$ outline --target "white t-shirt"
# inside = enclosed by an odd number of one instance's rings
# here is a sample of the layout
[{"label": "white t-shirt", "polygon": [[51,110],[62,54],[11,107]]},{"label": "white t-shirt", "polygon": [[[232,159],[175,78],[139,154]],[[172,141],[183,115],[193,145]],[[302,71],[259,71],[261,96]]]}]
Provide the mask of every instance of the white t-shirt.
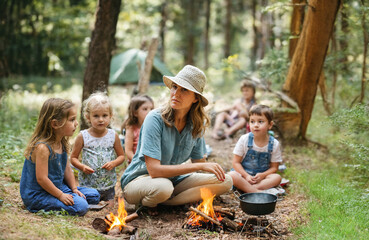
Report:
[{"label": "white t-shirt", "polygon": [[[249,133],[242,135],[238,141],[233,151],[233,154],[240,156],[242,156],[242,160],[245,157],[248,150],[248,145]],[[280,145],[278,140],[274,139],[273,148],[273,150],[271,156],[271,162],[282,162],[282,158]],[[259,152],[268,152],[268,143],[264,146],[260,147],[255,144],[255,141],[253,141],[253,145],[252,149]]]}]

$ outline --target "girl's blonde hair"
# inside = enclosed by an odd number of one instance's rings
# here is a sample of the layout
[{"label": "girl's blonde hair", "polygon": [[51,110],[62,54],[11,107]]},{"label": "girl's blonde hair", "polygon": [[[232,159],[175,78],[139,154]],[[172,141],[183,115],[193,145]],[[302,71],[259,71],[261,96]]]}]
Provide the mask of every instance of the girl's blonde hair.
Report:
[{"label": "girl's blonde hair", "polygon": [[130,104],[128,108],[128,118],[123,122],[122,127],[122,131],[128,126],[132,126],[138,124],[138,119],[135,115],[140,106],[149,101],[154,107],[154,102],[152,98],[147,95],[137,95],[139,96],[135,96],[131,99]]},{"label": "girl's blonde hair", "polygon": [[[202,98],[197,94],[195,94],[195,95],[198,100],[196,103],[193,103],[188,114],[188,116],[193,125],[192,136],[194,138],[200,137],[204,135],[206,127],[208,127],[210,123],[210,119],[207,115],[203,106]],[[169,100],[168,102],[161,111],[161,116],[165,124],[169,127],[175,126],[174,125],[174,116],[175,110],[171,107],[170,102]]]},{"label": "girl's blonde hair", "polygon": [[109,110],[110,116],[113,116],[113,111],[111,103],[109,98],[105,92],[101,92],[99,91],[92,94],[86,99],[84,100],[82,105],[83,107],[83,116],[86,123],[90,126],[92,125],[88,119],[88,115],[95,109],[100,108],[108,108]]},{"label": "girl's blonde hair", "polygon": [[[31,154],[37,143],[42,142],[46,143],[51,146],[56,141],[55,134],[55,130],[52,126],[52,121],[57,120],[61,128],[65,124],[69,116],[71,108],[75,106],[71,101],[63,99],[57,98],[51,98],[45,101],[40,111],[36,127],[33,133],[25,150],[24,154],[27,159]],[[69,137],[64,136],[61,141],[64,150],[69,153],[70,149],[70,145],[68,141]],[[54,155],[54,151],[50,154]]]}]

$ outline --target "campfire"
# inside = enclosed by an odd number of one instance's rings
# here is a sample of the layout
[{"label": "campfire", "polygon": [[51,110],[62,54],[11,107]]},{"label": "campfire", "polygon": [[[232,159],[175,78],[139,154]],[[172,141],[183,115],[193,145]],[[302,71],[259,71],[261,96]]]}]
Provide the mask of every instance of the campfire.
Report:
[{"label": "campfire", "polygon": [[215,195],[208,189],[202,187],[201,192],[202,201],[196,208],[192,207],[189,208],[190,211],[186,220],[182,227],[191,231],[206,230],[220,232],[239,232],[239,234],[250,237],[260,237],[261,235],[269,237],[278,236],[279,234],[271,222],[264,218],[258,217],[251,217],[250,215],[246,215],[248,219],[243,219],[241,218],[235,219],[236,215],[235,210],[218,206],[213,206],[213,202]]},{"label": "campfire", "polygon": [[104,219],[99,218],[95,218],[92,224],[93,228],[105,234],[111,235],[128,234],[134,234],[137,229],[135,227],[127,225],[127,223],[137,218],[139,214],[135,213],[128,215],[126,210],[125,209],[124,199],[119,198],[118,200],[119,204],[118,209],[118,215],[114,215],[111,211],[110,214],[106,215]]},{"label": "campfire", "polygon": [[191,208],[190,207],[191,213],[187,220],[187,227],[190,228],[198,228],[211,229],[217,226],[214,225],[216,225],[221,226],[218,217],[221,217],[216,215],[213,206],[213,200],[215,196],[216,195],[213,195],[209,189],[205,188],[201,188],[201,193],[202,203],[198,205],[196,209],[192,207]]}]

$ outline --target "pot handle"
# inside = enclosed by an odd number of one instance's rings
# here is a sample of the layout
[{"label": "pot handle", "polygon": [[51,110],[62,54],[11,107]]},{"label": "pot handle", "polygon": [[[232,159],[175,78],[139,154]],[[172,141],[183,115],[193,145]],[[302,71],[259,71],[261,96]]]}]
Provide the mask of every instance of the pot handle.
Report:
[{"label": "pot handle", "polygon": [[242,195],[241,194],[238,190],[234,190],[232,191],[234,195],[238,198]]}]

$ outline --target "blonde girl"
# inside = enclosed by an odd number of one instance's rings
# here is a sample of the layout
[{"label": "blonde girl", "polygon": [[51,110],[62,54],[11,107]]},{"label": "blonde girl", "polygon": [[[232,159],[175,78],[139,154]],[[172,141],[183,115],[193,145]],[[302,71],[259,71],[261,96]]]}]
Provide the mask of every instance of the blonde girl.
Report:
[{"label": "blonde girl", "polygon": [[154,103],[151,97],[145,95],[140,96],[136,96],[132,98],[128,110],[128,117],[122,125],[122,129],[125,129],[125,134],[126,134],[124,143],[126,156],[129,163],[131,162],[134,155],[136,151],[137,146],[141,127],[147,114],[154,108]]},{"label": "blonde girl", "polygon": [[68,138],[72,136],[78,125],[76,118],[77,114],[77,110],[73,103],[67,100],[56,98],[52,98],[45,101],[40,112],[36,127],[26,148],[25,153],[26,158],[24,163],[20,185],[20,193],[23,201],[28,210],[32,212],[36,212],[40,210],[48,211],[52,210],[57,211],[64,209],[71,215],[84,215],[88,210],[88,204],[97,204],[101,195],[94,189],[77,187],[67,154],[70,149]]},{"label": "blonde girl", "polygon": [[[96,92],[83,102],[83,116],[90,127],[87,129],[80,132],[77,137],[71,155],[71,161],[74,167],[80,170],[79,175],[79,182],[81,186],[91,187],[97,189],[99,192],[103,201],[113,200],[115,195],[114,187],[116,183],[116,173],[115,168],[124,162],[124,152],[117,133],[112,129],[108,128],[113,115],[111,103],[107,95],[102,92]],[[79,162],[79,156],[82,151],[82,158]]]}]

